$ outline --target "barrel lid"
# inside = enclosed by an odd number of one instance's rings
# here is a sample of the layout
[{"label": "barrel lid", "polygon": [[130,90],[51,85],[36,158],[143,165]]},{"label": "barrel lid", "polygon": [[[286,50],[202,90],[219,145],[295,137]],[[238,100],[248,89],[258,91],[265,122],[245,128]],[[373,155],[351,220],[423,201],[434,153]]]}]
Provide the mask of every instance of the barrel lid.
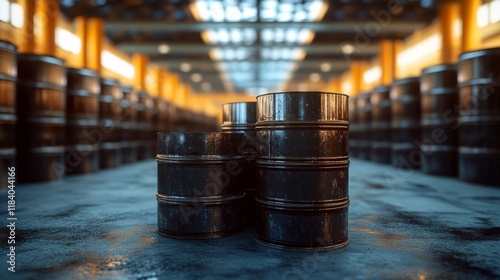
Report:
[{"label": "barrel lid", "polygon": [[259,95],[256,97],[258,98],[262,96],[270,95],[283,94],[326,94],[339,95],[343,95],[349,97],[349,95],[341,93],[332,92],[316,91],[286,91],[282,92],[272,92]]},{"label": "barrel lid", "polygon": [[244,140],[244,134],[240,133],[214,132],[175,132],[171,133],[158,133],[158,154],[170,157],[203,156],[217,156],[215,157],[241,155],[238,151],[238,147]]},{"label": "barrel lid", "polygon": [[471,59],[483,56],[494,55],[492,54],[500,55],[500,48],[490,48],[488,49],[484,49],[466,52],[461,54],[460,55],[459,57],[460,61]]},{"label": "barrel lid", "polygon": [[223,104],[223,125],[228,124],[226,125],[237,124],[245,124],[254,125],[257,120],[257,115],[256,111],[257,107],[257,102],[236,102],[230,103]]},{"label": "barrel lid", "polygon": [[86,76],[95,77],[99,77],[98,73],[95,71],[91,69],[85,68],[74,68],[68,67],[67,70],[67,74],[76,74]]},{"label": "barrel lid", "polygon": [[53,56],[44,55],[29,53],[20,53],[18,54],[17,55],[17,60],[20,61],[26,61],[43,62],[57,65],[64,66],[64,60],[61,59]]},{"label": "barrel lid", "polygon": [[420,81],[420,77],[413,76],[415,77],[408,77],[396,80],[394,80],[392,85],[398,85],[403,84],[414,83],[412,82],[419,83]]},{"label": "barrel lid", "polygon": [[423,69],[421,73],[424,74],[428,74],[437,72],[448,71],[457,71],[457,68],[455,64],[439,64],[441,65],[436,65],[428,67]]},{"label": "barrel lid", "polygon": [[13,43],[7,41],[1,40],[0,41],[0,48],[4,49],[2,50],[7,50],[11,52],[16,52],[17,48]]},{"label": "barrel lid", "polygon": [[123,93],[124,92],[125,94],[125,92],[129,93],[130,91],[130,93],[134,92],[134,90],[133,86],[129,85],[122,85],[121,89]]}]

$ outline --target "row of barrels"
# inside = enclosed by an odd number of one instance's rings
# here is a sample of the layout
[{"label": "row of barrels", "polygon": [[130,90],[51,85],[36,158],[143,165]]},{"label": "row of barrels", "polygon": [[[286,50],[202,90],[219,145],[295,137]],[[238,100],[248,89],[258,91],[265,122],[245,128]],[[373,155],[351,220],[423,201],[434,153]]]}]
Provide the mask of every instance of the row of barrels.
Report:
[{"label": "row of barrels", "polygon": [[223,105],[223,132],[187,133],[159,133],[158,150],[158,233],[174,238],[209,239],[228,236],[242,231],[245,224],[256,225],[256,241],[267,246],[305,250],[330,250],[345,246],[348,242],[347,224],[349,199],[348,194],[348,95],[324,92],[280,92],[259,95],[256,102],[228,103]]},{"label": "row of barrels", "polygon": [[390,163],[396,167],[408,170],[421,169],[424,173],[443,176],[457,176],[462,180],[470,182],[491,185],[500,185],[500,109],[500,47],[463,53],[457,65],[446,64],[434,66],[424,69],[420,77],[411,77],[394,81],[392,86],[380,86],[368,93],[364,93],[350,99],[350,152],[351,156],[382,163]]},{"label": "row of barrels", "polygon": [[66,174],[80,174],[93,172],[97,170],[116,167],[122,164],[156,157],[156,135],[158,131],[186,130],[203,130],[216,127],[216,121],[183,109],[177,108],[170,103],[141,91],[136,91],[130,87],[122,86],[116,79],[102,78],[95,71],[88,69],[66,68],[63,60],[54,57],[32,54],[17,54],[15,45],[0,40],[0,149],[1,187],[6,185],[7,166],[16,166],[17,181],[21,183],[59,180]]}]

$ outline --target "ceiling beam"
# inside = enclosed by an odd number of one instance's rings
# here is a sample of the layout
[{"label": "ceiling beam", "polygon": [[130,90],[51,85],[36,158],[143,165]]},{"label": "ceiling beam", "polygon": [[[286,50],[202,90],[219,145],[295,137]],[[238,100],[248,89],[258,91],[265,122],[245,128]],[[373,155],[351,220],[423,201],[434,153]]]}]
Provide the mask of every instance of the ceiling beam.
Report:
[{"label": "ceiling beam", "polygon": [[286,29],[290,28],[307,29],[317,32],[340,33],[349,33],[364,32],[365,29],[375,28],[379,28],[380,32],[376,36],[384,34],[407,32],[423,27],[426,23],[425,21],[411,20],[413,21],[393,19],[389,24],[381,24],[372,18],[364,21],[348,21],[326,22],[176,22],[154,21],[107,20],[104,28],[108,31],[125,31],[134,30],[150,32],[178,33],[183,32],[199,32],[211,29],[240,29],[244,28],[257,29],[274,29],[281,28]]},{"label": "ceiling beam", "polygon": [[[223,50],[227,49],[234,50],[238,50],[245,49],[251,52],[254,52],[263,48],[291,48],[298,47],[310,54],[343,54],[342,47],[340,44],[322,44],[300,45],[290,45],[288,44],[268,46],[263,45],[241,46],[213,45],[195,44],[169,44],[169,54],[192,54],[207,53],[210,51],[218,49]],[[158,54],[158,44],[152,43],[128,43],[124,44],[119,44],[118,46],[123,52],[133,53],[135,52],[147,54]],[[361,54],[372,55],[378,53],[378,45],[375,43],[370,43],[356,49],[356,54]]]}]

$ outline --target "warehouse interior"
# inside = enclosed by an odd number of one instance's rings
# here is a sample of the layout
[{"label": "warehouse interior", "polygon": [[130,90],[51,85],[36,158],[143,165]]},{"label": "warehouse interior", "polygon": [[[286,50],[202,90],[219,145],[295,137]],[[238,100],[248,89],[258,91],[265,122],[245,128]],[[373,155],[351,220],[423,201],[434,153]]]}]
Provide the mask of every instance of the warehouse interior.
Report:
[{"label": "warehouse interior", "polygon": [[[500,193],[500,0],[119,0],[0,0],[0,186],[2,219],[15,226],[0,228],[2,264],[0,279],[256,279],[330,279],[334,278],[387,279],[492,279],[500,277],[500,219],[497,214]],[[189,132],[263,130],[264,123],[231,124],[244,103],[255,107],[241,112],[262,115],[261,102],[267,94],[291,92],[339,93],[348,96],[348,150],[348,244],[343,248],[302,251],[295,248],[272,248],[255,241],[260,221],[247,222],[241,233],[218,239],[189,240],[164,237],[157,233],[157,191],[162,149],[157,132]],[[295,144],[314,143],[311,139],[297,139]]]}]

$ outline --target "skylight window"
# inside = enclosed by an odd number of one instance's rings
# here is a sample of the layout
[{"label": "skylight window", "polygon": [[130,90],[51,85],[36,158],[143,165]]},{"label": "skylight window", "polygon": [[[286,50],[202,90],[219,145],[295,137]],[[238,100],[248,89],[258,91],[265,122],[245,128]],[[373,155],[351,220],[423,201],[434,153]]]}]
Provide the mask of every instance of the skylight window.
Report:
[{"label": "skylight window", "polygon": [[[296,67],[294,62],[302,60],[306,52],[300,47],[311,42],[314,37],[314,31],[302,28],[265,28],[260,30],[251,28],[241,28],[237,29],[221,28],[214,30],[207,30],[202,33],[202,38],[206,44],[221,45],[228,45],[228,47],[218,48],[210,52],[211,60],[220,61],[219,68],[227,72],[224,76],[240,90],[246,89],[248,92],[249,82],[253,82],[251,92],[257,92],[263,89],[271,90],[276,88],[291,76],[290,72]],[[258,13],[261,22],[294,22],[317,21],[322,19],[327,7],[325,1],[319,0],[310,1],[306,3],[286,1],[268,0],[262,0],[257,8],[257,0],[240,3],[234,1],[210,0],[197,0],[192,5],[193,14],[198,21],[217,22],[256,22]],[[241,60],[253,60],[255,65],[246,71],[251,73],[242,73],[232,70],[241,66]],[[280,66],[276,68],[269,65],[268,60]],[[245,46],[255,45],[259,43],[258,48]]]}]

